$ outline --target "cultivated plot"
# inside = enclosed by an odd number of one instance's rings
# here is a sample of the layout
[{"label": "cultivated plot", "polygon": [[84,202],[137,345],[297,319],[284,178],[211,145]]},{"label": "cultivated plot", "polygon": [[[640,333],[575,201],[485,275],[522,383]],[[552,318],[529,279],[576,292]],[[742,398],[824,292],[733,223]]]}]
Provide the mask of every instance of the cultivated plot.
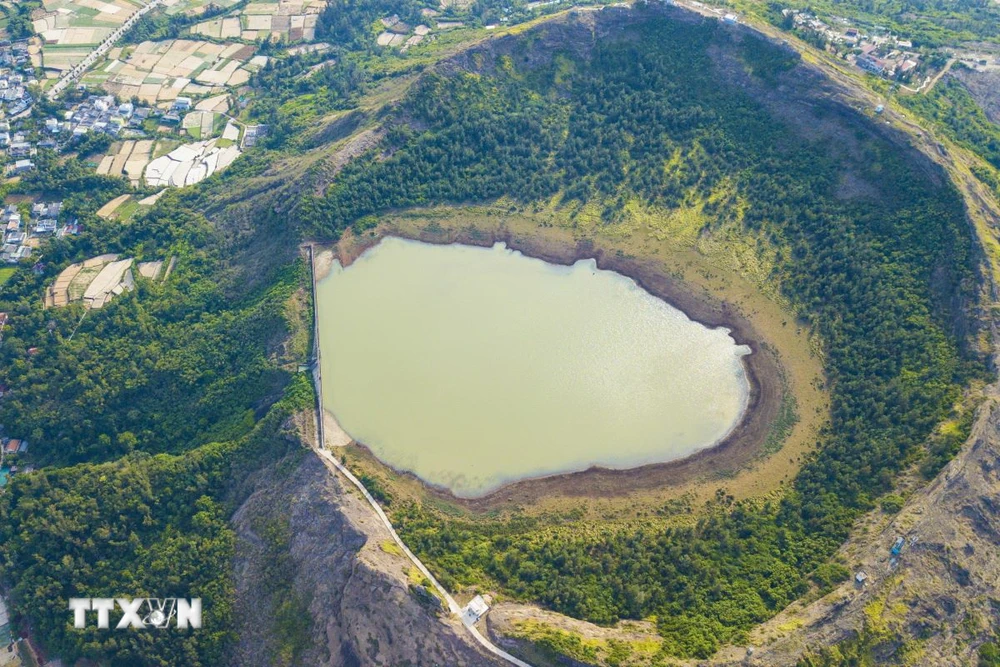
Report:
[{"label": "cultivated plot", "polygon": [[165,271],[163,261],[147,262],[136,264],[133,258],[121,259],[117,254],[107,254],[92,258],[80,263],[72,264],[62,271],[55,281],[46,291],[44,302],[46,307],[63,307],[73,303],[81,302],[88,309],[100,309],[117,296],[134,289],[136,269],[142,277],[154,280],[164,279],[169,270]]},{"label": "cultivated plot", "polygon": [[205,111],[197,110],[189,113],[183,118],[181,126],[186,131],[189,136],[199,140],[212,138],[218,135],[225,122],[225,117],[212,111]]},{"label": "cultivated plot", "polygon": [[[241,154],[240,149],[230,140],[224,139],[197,142],[180,146],[166,155],[156,158],[147,165],[145,172],[145,180],[148,185],[155,187],[181,187],[198,183],[214,173],[227,167]],[[231,134],[228,127],[226,132]]]},{"label": "cultivated plot", "polygon": [[211,19],[193,26],[191,32],[216,39],[241,39],[251,41],[273,38],[289,42],[311,41],[315,38],[315,34],[318,17],[326,5],[325,0],[281,0],[275,3],[252,2],[228,16]]},{"label": "cultivated plot", "polygon": [[423,41],[426,36],[431,33],[431,28],[423,24],[413,27],[399,20],[399,16],[393,16],[381,19],[380,25],[386,29],[377,35],[376,42],[377,46],[398,48],[403,52]]},{"label": "cultivated plot", "polygon": [[238,0],[163,0],[162,5],[165,9],[168,15],[178,15],[197,16],[203,14],[208,10],[217,8],[226,9],[238,3]]},{"label": "cultivated plot", "polygon": [[178,39],[158,42],[143,42],[135,47],[121,50],[114,59],[84,76],[84,83],[99,86],[123,99],[138,97],[141,101],[151,104],[172,102],[183,95],[187,97],[221,93],[227,86],[243,85],[249,80],[252,70],[260,66],[256,60],[251,64],[255,48],[251,45],[218,43],[196,40]]},{"label": "cultivated plot", "polygon": [[44,13],[37,15],[33,22],[33,28],[43,41],[42,61],[46,69],[62,71],[68,69],[77,63],[144,5],[140,0],[43,0]]},{"label": "cultivated plot", "polygon": [[118,145],[116,151],[114,145],[112,152],[103,158],[97,169],[98,174],[118,177],[123,176],[129,178],[133,185],[138,185],[144,169],[150,160],[154,142],[150,140],[127,140]]}]

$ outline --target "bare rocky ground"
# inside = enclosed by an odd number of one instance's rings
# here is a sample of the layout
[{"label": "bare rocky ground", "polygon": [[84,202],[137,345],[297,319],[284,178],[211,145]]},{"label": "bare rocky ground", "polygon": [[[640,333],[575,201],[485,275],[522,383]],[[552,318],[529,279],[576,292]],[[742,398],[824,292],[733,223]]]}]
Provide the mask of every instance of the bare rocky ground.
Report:
[{"label": "bare rocky ground", "polygon": [[995,70],[985,71],[975,71],[967,69],[952,69],[949,75],[959,79],[984,111],[987,116],[992,122],[1000,124],[1000,71]]},{"label": "bare rocky ground", "polygon": [[260,477],[255,489],[231,519],[237,534],[235,570],[237,584],[235,614],[239,639],[231,657],[231,664],[246,667],[281,665],[338,666],[386,665],[429,666],[495,665],[494,659],[481,651],[458,622],[438,615],[411,592],[407,559],[387,546],[392,539],[358,493],[344,486],[335,474],[311,451],[303,450],[284,459]]},{"label": "bare rocky ground", "polygon": [[[809,605],[795,604],[756,630],[751,641],[765,644],[746,660],[746,649],[731,649],[718,657],[721,664],[792,665],[806,652],[856,637],[862,629],[885,636],[873,640],[882,659],[896,658],[905,639],[924,665],[976,665],[976,648],[991,637],[991,629],[1000,626],[1000,420],[1000,397],[995,391],[981,409],[971,437],[957,457],[889,523],[850,541],[842,551],[849,554],[854,573],[861,570],[869,576],[863,587],[852,579],[835,591]],[[890,549],[899,535],[907,541],[896,564],[891,564]]]}]

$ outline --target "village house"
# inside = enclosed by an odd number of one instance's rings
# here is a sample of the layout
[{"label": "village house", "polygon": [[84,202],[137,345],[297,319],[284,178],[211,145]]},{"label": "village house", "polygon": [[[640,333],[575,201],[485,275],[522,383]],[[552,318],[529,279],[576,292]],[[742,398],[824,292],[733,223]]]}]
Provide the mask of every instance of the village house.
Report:
[{"label": "village house", "polygon": [[801,31],[817,33],[825,41],[827,50],[840,55],[861,69],[878,76],[889,78],[907,78],[920,67],[921,55],[912,51],[912,42],[892,35],[884,28],[872,27],[869,34],[865,34],[857,27],[851,25],[847,18],[831,17],[833,21],[844,26],[835,30],[814,15],[807,12],[790,9],[783,9],[782,14],[787,17],[792,16],[795,27]]},{"label": "village house", "polygon": [[13,172],[18,175],[23,174],[34,169],[36,165],[30,160],[26,159],[22,159],[16,161],[13,168]]},{"label": "village house", "polygon": [[63,202],[38,202],[32,205],[27,220],[23,219],[22,213],[16,205],[10,204],[6,206],[0,219],[2,233],[0,251],[0,262],[15,263],[31,257],[33,252],[32,248],[43,238],[78,233],[78,227],[76,219],[60,228],[58,219],[63,211]]}]

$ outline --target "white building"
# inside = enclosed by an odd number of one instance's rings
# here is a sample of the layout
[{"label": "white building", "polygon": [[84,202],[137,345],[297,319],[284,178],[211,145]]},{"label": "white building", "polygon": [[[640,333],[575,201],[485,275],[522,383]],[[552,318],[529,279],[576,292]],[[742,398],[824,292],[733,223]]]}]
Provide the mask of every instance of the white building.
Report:
[{"label": "white building", "polygon": [[466,606],[462,612],[462,620],[465,625],[470,626],[474,625],[480,618],[488,612],[489,608],[488,604],[481,595],[476,595]]}]

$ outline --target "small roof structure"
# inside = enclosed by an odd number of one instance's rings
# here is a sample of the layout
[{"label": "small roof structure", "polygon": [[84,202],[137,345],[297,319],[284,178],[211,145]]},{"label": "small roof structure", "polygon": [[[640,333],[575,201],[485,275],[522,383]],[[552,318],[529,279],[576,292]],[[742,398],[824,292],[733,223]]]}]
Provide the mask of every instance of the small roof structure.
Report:
[{"label": "small roof structure", "polygon": [[464,624],[469,626],[473,625],[484,615],[488,612],[489,606],[481,595],[476,595],[465,607],[462,612],[462,619]]}]

